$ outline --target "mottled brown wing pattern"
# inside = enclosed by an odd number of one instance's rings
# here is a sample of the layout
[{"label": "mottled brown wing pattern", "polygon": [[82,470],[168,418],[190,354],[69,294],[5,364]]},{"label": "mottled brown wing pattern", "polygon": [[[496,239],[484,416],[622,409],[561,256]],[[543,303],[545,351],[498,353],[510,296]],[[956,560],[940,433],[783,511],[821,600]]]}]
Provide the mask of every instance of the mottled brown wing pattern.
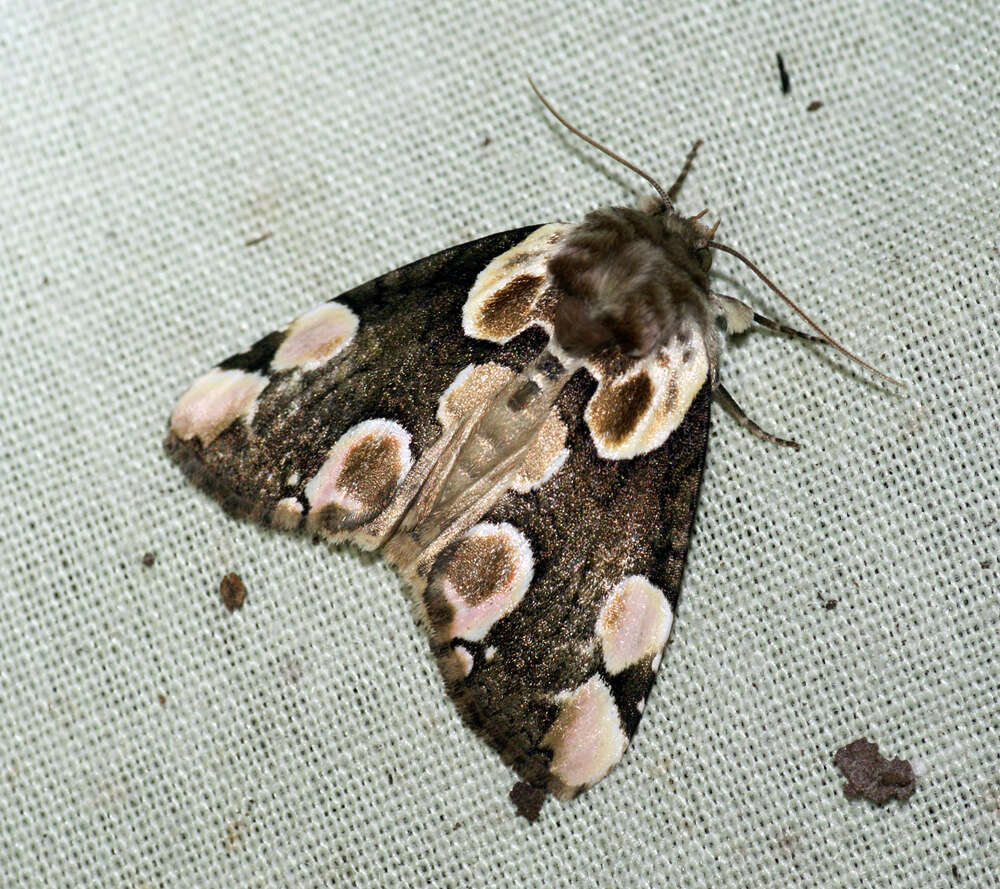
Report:
[{"label": "mottled brown wing pattern", "polygon": [[194,482],[214,496],[231,513],[291,529],[302,525],[310,508],[305,488],[324,464],[333,446],[348,430],[380,417],[401,427],[409,437],[410,459],[424,451],[441,432],[435,417],[438,397],[466,365],[489,360],[524,366],[526,343],[502,347],[464,337],[461,326],[462,306],[475,279],[489,261],[523,239],[534,227],[489,236],[428,257],[379,277],[306,314],[285,329],[267,335],[246,351],[232,356],[195,382],[174,409],[165,446]]},{"label": "mottled brown wing pattern", "polygon": [[[548,261],[574,228],[554,224],[499,234],[436,255],[383,276],[314,309],[198,378],[173,409],[166,446],[192,478],[234,514],[382,549],[409,581],[423,612],[445,682],[465,719],[531,784],[568,798],[601,779],[619,759],[637,727],[673,620],[707,445],[710,350],[702,323],[680,319],[660,346],[636,358],[612,345],[581,360],[566,354],[551,335],[565,294],[548,273]],[[613,224],[634,224],[624,210]]]}]

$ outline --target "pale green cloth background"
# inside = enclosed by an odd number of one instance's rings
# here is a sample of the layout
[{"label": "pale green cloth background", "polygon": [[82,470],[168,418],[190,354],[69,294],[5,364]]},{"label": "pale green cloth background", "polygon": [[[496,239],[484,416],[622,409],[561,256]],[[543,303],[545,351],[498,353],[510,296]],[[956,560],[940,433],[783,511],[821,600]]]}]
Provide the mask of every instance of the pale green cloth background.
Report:
[{"label": "pale green cloth background", "polygon": [[[932,3],[616,3],[489,0],[477,4],[28,1],[6,3],[0,23],[4,108],[0,121],[0,372],[0,603],[0,885],[21,887],[340,886],[426,887],[987,887],[1000,867],[997,374],[1000,42],[995,3],[943,0]],[[315,303],[407,261],[491,231],[580,215],[603,202],[634,203],[644,184],[551,124],[527,88],[529,72],[570,118],[669,183],[695,137],[706,143],[679,206],[723,216],[720,238],[745,250],[848,345],[909,384],[899,393],[830,353],[765,334],[742,337],[723,358],[725,382],[762,426],[804,442],[799,454],[761,444],[716,409],[706,478],[675,634],[635,743],[610,778],[572,804],[549,801],[534,826],[516,817],[507,796],[514,777],[460,722],[443,689],[400,582],[380,560],[234,522],[184,481],[160,450],[169,409],[194,376]],[[878,809],[842,798],[832,751],[862,734],[920,766],[920,785],[909,802]],[[719,285],[790,321],[792,315],[731,259],[718,259]],[[248,602],[234,615],[222,608],[217,583],[231,569],[244,576]],[[783,52],[793,92],[781,95],[774,53]]]}]

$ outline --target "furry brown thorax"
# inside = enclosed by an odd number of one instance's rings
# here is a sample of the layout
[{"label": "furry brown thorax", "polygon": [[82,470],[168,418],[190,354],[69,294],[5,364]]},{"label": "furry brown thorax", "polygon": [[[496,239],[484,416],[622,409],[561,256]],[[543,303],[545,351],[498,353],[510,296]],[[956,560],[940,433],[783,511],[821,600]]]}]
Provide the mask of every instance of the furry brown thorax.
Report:
[{"label": "furry brown thorax", "polygon": [[560,346],[571,355],[582,358],[613,346],[632,357],[641,358],[676,338],[683,342],[692,327],[706,329],[711,315],[708,279],[712,256],[705,244],[707,231],[695,222],[659,205],[652,212],[620,207],[601,208],[590,213],[570,231],[548,263],[548,274],[562,295],[555,319],[554,335]]}]

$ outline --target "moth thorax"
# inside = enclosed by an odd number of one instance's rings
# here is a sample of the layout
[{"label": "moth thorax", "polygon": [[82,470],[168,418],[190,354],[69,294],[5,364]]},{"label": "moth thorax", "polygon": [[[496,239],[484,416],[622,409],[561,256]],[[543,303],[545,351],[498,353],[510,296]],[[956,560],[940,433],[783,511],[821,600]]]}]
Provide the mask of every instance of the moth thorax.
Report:
[{"label": "moth thorax", "polygon": [[693,327],[705,326],[708,318],[708,250],[697,245],[701,236],[692,223],[672,213],[652,215],[628,208],[606,208],[592,212],[568,233],[547,264],[548,273],[560,300],[554,318],[555,341],[568,353],[580,358],[613,347],[630,356],[643,357],[675,338],[684,338]]}]

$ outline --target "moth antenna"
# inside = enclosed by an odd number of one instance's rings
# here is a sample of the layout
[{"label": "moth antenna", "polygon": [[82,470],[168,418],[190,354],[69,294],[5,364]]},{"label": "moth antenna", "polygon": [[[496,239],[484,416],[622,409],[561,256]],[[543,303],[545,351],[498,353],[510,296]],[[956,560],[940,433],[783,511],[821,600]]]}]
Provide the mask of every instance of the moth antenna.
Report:
[{"label": "moth antenna", "polygon": [[668,196],[673,200],[678,194],[693,164],[694,159],[699,149],[703,143],[702,139],[698,139],[690,150],[684,161],[681,171],[668,191]]},{"label": "moth antenna", "polygon": [[538,98],[549,112],[565,127],[571,132],[589,144],[643,178],[652,186],[663,201],[668,212],[673,213],[674,209],[673,203],[668,194],[657,181],[641,169],[616,153],[585,134],[560,115],[543,95],[529,76],[529,83]]},{"label": "moth antenna", "polygon": [[829,344],[847,357],[883,379],[895,385],[905,388],[905,384],[879,370],[851,352],[836,341],[820,327],[801,309],[788,297],[748,258],[737,250],[722,243],[707,239],[704,246],[717,249],[733,256],[742,262],[791,308]]}]

